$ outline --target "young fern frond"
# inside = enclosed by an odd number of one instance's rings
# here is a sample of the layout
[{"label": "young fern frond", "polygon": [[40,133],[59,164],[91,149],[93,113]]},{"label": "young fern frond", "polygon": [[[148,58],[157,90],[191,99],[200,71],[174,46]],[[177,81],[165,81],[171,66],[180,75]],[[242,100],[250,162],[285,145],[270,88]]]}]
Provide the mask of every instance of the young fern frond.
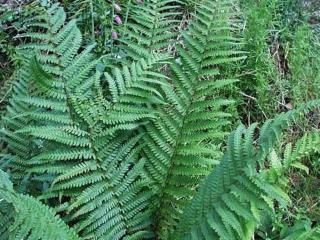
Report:
[{"label": "young fern frond", "polygon": [[290,144],[286,147],[284,157],[284,161],[283,159],[285,169],[289,169],[287,168],[292,167],[300,166],[300,161],[304,159],[306,157],[316,153],[320,153],[320,135],[319,131],[315,131],[310,133],[306,133],[302,138],[297,141],[293,149],[291,144]]},{"label": "young fern frond", "polygon": [[[0,169],[0,202],[4,201],[12,205],[15,212],[11,214],[15,217],[12,223],[8,222],[6,223],[8,232],[1,234],[1,239],[6,239],[6,235],[11,239],[23,239],[30,240],[34,239],[49,240],[47,239],[58,240],[64,239],[71,240],[80,240],[75,231],[67,226],[60,218],[59,216],[54,213],[52,209],[30,196],[20,194],[14,191],[13,186],[9,179],[8,175]],[[1,218],[1,225],[3,224]]]},{"label": "young fern frond", "polygon": [[301,106],[300,108],[283,113],[277,115],[277,117],[273,120],[267,120],[264,124],[260,132],[259,144],[263,150],[259,152],[262,155],[268,154],[270,149],[280,138],[283,132],[282,130],[286,128],[296,122],[298,122],[305,118],[305,114],[310,113],[313,109],[317,109],[319,106],[319,100],[313,100]]}]

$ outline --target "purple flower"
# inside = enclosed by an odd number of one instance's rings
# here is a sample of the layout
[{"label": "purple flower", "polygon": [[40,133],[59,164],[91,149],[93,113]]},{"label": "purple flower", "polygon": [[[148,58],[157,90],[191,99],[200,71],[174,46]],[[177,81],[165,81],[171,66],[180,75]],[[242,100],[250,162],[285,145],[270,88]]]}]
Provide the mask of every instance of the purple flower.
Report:
[{"label": "purple flower", "polygon": [[112,31],[111,35],[112,39],[116,40],[117,38],[118,40],[118,34],[116,33],[118,32]]},{"label": "purple flower", "polygon": [[119,5],[115,3],[114,5],[113,5],[116,12],[121,12],[121,7]]},{"label": "purple flower", "polygon": [[121,20],[120,16],[116,15],[114,19],[114,20],[118,25],[122,24],[122,20]]}]

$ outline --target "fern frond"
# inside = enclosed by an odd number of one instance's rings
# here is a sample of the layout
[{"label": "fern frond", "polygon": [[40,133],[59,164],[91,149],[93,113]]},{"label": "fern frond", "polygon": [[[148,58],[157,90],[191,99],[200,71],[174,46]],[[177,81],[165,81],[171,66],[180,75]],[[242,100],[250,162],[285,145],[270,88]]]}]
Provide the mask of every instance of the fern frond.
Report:
[{"label": "fern frond", "polygon": [[230,122],[231,115],[223,110],[234,103],[219,94],[220,88],[237,80],[225,79],[223,73],[223,65],[235,60],[242,59],[242,52],[237,50],[239,41],[232,37],[232,33],[228,28],[232,22],[232,15],[231,5],[223,1],[202,1],[188,29],[183,35],[183,46],[177,46],[178,58],[170,64],[172,88],[164,88],[166,98],[169,102],[168,106],[159,110],[160,117],[143,126],[143,130],[147,133],[143,141],[147,145],[142,149],[147,157],[146,170],[152,182],[152,187],[157,199],[154,208],[157,213],[155,217],[156,232],[161,239],[167,239],[169,234],[174,228],[181,214],[183,206],[191,199],[202,179],[209,173],[220,157],[219,143],[228,134],[225,130]]},{"label": "fern frond", "polygon": [[[80,240],[75,231],[71,229],[61,220],[59,216],[54,213],[52,209],[30,196],[19,194],[15,192],[7,174],[0,169],[0,200],[11,204],[14,209],[14,222],[8,228],[9,233],[3,233],[8,235],[10,239],[39,239],[48,240],[46,239],[59,240],[63,239],[70,240]],[[6,236],[1,234],[1,238]]]},{"label": "fern frond", "polygon": [[[110,96],[110,99],[106,100],[101,90],[99,78],[92,79],[92,85],[98,85],[90,91],[95,91],[91,94],[89,93],[88,86],[83,85],[77,88],[75,95],[72,100],[76,110],[79,115],[85,117],[90,126],[101,122],[110,128],[116,128],[120,130],[128,130],[127,126],[141,123],[157,117],[157,112],[154,110],[156,106],[161,106],[165,104],[164,94],[162,89],[168,86],[167,80],[164,75],[154,71],[155,66],[165,63],[166,57],[154,54],[150,54],[147,59],[140,59],[139,61],[126,65],[121,68],[114,68],[111,74],[105,72],[105,77]],[[103,107],[98,108],[102,102],[104,103]],[[84,83],[87,85],[90,80]],[[99,112],[94,110],[99,109]]]},{"label": "fern frond", "polygon": [[[73,121],[71,115],[70,102],[70,93],[73,85],[66,86],[67,77],[73,78],[76,72],[75,67],[83,69],[84,65],[92,58],[89,52],[85,50],[79,57],[75,57],[79,50],[81,41],[81,35],[73,20],[67,24],[64,23],[65,15],[63,8],[55,4],[41,15],[41,21],[45,22],[49,25],[32,33],[32,31],[20,36],[29,38],[30,44],[20,47],[21,54],[24,54],[24,64],[20,70],[19,79],[14,83],[13,96],[7,109],[7,114],[4,118],[4,127],[3,134],[9,150],[17,156],[17,161],[12,163],[13,173],[17,179],[21,179],[20,172],[25,170],[24,161],[32,157],[32,149],[39,147],[37,141],[32,141],[31,137],[24,133],[15,131],[26,126],[44,124],[44,118],[51,121],[47,125],[68,122],[70,125]],[[91,64],[91,69],[86,68],[87,74],[78,75],[77,81],[82,82],[88,73],[95,66]],[[68,71],[63,71],[68,65]],[[47,37],[38,37],[45,35]],[[40,36],[37,32],[41,32]],[[40,50],[38,46],[42,46]]]},{"label": "fern frond", "polygon": [[320,235],[320,230],[319,226],[311,227],[311,225],[310,221],[305,220],[307,221],[297,221],[292,227],[288,227],[282,230],[281,236],[281,239],[286,240],[305,240],[303,239],[314,240],[319,239]]},{"label": "fern frond", "polygon": [[[112,99],[106,99],[100,85],[101,74],[93,70],[97,62],[92,57],[90,46],[79,53],[79,43],[81,36],[74,22],[53,24],[52,19],[58,21],[56,16],[61,14],[61,6],[56,8],[47,10],[49,26],[46,30],[47,34],[46,42],[51,44],[46,56],[42,56],[42,51],[29,61],[26,89],[23,93],[17,92],[17,100],[29,107],[28,111],[20,111],[27,114],[29,124],[12,125],[12,120],[17,117],[15,112],[8,113],[6,127],[4,131],[8,144],[13,148],[21,141],[26,141],[25,144],[32,144],[32,148],[23,145],[18,159],[12,166],[15,172],[16,165],[20,164],[19,172],[28,173],[31,183],[40,186],[41,198],[57,203],[57,208],[68,212],[68,216],[64,220],[73,224],[78,233],[87,239],[118,239],[137,236],[152,236],[150,229],[150,211],[146,210],[151,192],[146,188],[148,181],[143,171],[145,161],[140,157],[141,147],[138,143],[141,137],[128,131],[142,124],[144,120],[155,117],[153,106],[163,104],[163,88],[168,88],[163,75],[151,70],[156,65],[163,61],[164,57],[153,54],[146,60],[141,59],[130,66],[114,70],[114,75],[108,75],[108,82],[112,95]],[[26,36],[41,42],[44,38],[39,38],[37,34],[30,33]],[[56,60],[48,61],[47,55],[53,55]],[[25,154],[25,149],[33,149],[29,154]],[[115,82],[116,89],[114,92],[111,83]],[[133,97],[140,98],[131,102]],[[16,108],[12,103],[12,109]]]},{"label": "fern frond", "polygon": [[317,131],[315,131],[310,133],[306,133],[302,138],[298,140],[293,149],[291,145],[288,145],[285,150],[284,159],[284,161],[283,159],[285,169],[289,169],[288,168],[293,166],[293,167],[297,166],[295,164],[299,163],[300,161],[301,160],[307,156],[310,156],[311,154],[318,153],[320,152],[320,133]]},{"label": "fern frond", "polygon": [[119,49],[124,52],[129,60],[138,60],[142,58],[148,58],[150,54],[151,54],[169,46],[173,41],[177,34],[175,33],[174,28],[177,27],[180,21],[177,18],[181,15],[180,10],[181,6],[183,3],[179,1],[167,0],[149,0],[142,3],[137,3],[133,2],[128,6],[130,9],[130,18],[125,27],[123,34],[120,38],[120,44]]},{"label": "fern frond", "polygon": [[[90,179],[90,174],[85,175],[91,183],[75,200],[68,208],[72,218],[81,221],[74,227],[87,239],[121,239],[126,236],[131,237],[136,236],[145,237],[153,234],[149,231],[146,231],[150,224],[150,212],[144,211],[149,203],[150,195],[145,187],[148,182],[143,173],[143,169],[144,161],[138,161],[139,149],[135,147],[140,137],[131,138],[129,141],[125,135],[120,138],[115,140],[104,150],[109,153],[106,159],[91,172],[95,175],[95,180]],[[63,188],[63,181],[76,175],[80,175],[83,170],[81,166],[76,166],[71,171],[56,179],[59,182],[52,187],[55,189]],[[76,181],[82,178],[78,177]]]},{"label": "fern frond", "polygon": [[304,103],[300,108],[280,114],[273,120],[267,120],[264,124],[261,129],[261,135],[259,139],[259,143],[262,149],[266,149],[267,150],[259,152],[262,154],[267,154],[273,144],[280,139],[283,133],[283,130],[295,122],[298,122],[301,118],[305,118],[305,114],[309,112],[313,109],[319,108],[319,100],[308,101],[305,105]]},{"label": "fern frond", "polygon": [[[267,121],[261,129],[258,141],[258,146],[256,146],[253,136],[256,130],[256,124],[252,125],[246,130],[242,125],[230,135],[227,150],[219,166],[214,169],[213,171],[201,185],[197,194],[190,204],[186,207],[175,235],[171,239],[251,239],[255,228],[260,222],[261,214],[269,213],[273,206],[271,201],[275,200],[281,204],[286,204],[290,199],[277,184],[277,182],[265,180],[268,169],[262,168],[258,170],[258,164],[265,165],[267,155],[271,154],[275,144],[279,141],[283,131],[293,124],[293,119],[306,111],[303,109],[291,111],[272,120]],[[299,150],[301,146],[308,139],[314,139],[316,145],[319,137],[304,137],[297,146]],[[296,155],[300,155],[298,149],[293,155],[287,154],[287,158],[286,162],[294,161]],[[311,106],[319,106],[319,103],[314,102],[306,105],[306,110]],[[303,151],[304,155],[312,152]],[[276,166],[271,163],[272,168]],[[310,146],[314,145],[310,142]]]}]

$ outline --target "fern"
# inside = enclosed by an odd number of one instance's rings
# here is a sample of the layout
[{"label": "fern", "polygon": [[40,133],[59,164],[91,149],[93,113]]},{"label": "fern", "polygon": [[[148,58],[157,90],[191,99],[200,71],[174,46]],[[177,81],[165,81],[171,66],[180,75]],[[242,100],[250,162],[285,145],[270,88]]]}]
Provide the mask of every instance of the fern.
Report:
[{"label": "fern", "polygon": [[[39,112],[35,111],[36,107],[42,106],[49,109],[53,109],[57,108],[58,112],[54,113],[47,111],[47,117],[53,122],[57,121],[66,109],[63,91],[63,88],[59,87],[53,89],[49,89],[50,81],[47,85],[39,79],[38,84],[39,89],[50,96],[51,100],[41,100],[36,96],[42,92],[36,92],[31,78],[32,70],[29,65],[28,57],[25,65],[21,70],[21,77],[15,84],[14,95],[8,108],[8,112],[4,122],[5,128],[4,132],[9,150],[19,157],[14,165],[18,172],[24,169],[24,163],[21,159],[28,159],[30,156],[30,151],[34,145],[27,136],[15,133],[15,130],[30,124],[35,120]],[[20,37],[27,36],[36,42],[33,45],[32,43],[22,46],[21,49],[25,55],[30,56],[31,52],[36,52],[36,56],[39,61],[44,64],[46,71],[57,76],[61,73],[58,66],[59,62],[57,56],[64,53],[67,58],[71,58],[77,51],[79,46],[73,38],[79,37],[79,32],[75,27],[75,21],[72,22],[59,33],[61,34],[54,37],[53,34],[56,33],[56,29],[62,27],[65,16],[63,10],[55,5],[48,10],[48,16],[42,15],[38,16],[33,22],[33,26],[48,28],[52,24],[52,32],[48,31],[42,34],[34,33],[25,34]],[[67,49],[66,45],[73,43],[74,48]],[[35,92],[33,98],[30,99],[29,92]],[[70,34],[68,39],[63,39],[63,35]],[[46,24],[43,23],[43,19],[47,19]],[[61,42],[61,48],[56,47]],[[43,41],[43,44],[37,41]],[[51,85],[53,80],[51,78]],[[55,20],[57,22],[51,22]],[[29,115],[35,115],[32,117]]]},{"label": "fern", "polygon": [[302,159],[315,153],[319,153],[320,151],[319,145],[320,141],[320,135],[318,131],[313,131],[315,132],[307,133],[300,139],[299,139],[293,149],[291,144],[288,145],[285,150],[284,158],[283,163],[284,161],[284,166],[287,170],[289,167],[304,168],[301,164],[300,162]]},{"label": "fern", "polygon": [[[210,99],[204,104],[199,103],[206,97],[211,94],[220,86],[234,82],[234,80],[228,80],[219,82],[215,80],[208,84],[211,88],[204,90],[201,86],[198,92],[193,92],[193,88],[197,86],[197,81],[201,82],[202,78],[207,77],[213,77],[218,71],[206,71],[211,67],[217,64],[237,60],[240,53],[234,50],[228,50],[215,54],[206,56],[200,64],[206,65],[198,68],[190,66],[188,60],[183,59],[188,52],[194,53],[195,49],[186,33],[186,42],[188,45],[188,51],[181,49],[179,54],[182,56],[183,66],[175,65],[172,71],[175,73],[174,84],[178,91],[174,92],[169,86],[164,86],[163,90],[170,101],[171,107],[159,109],[160,117],[141,127],[141,131],[147,134],[140,143],[143,144],[147,141],[146,146],[143,150],[147,156],[146,167],[148,172],[148,176],[153,180],[153,186],[160,190],[160,194],[163,198],[158,206],[161,210],[159,215],[156,219],[164,217],[163,223],[168,222],[164,225],[169,229],[174,227],[176,219],[176,214],[184,203],[192,197],[193,191],[189,192],[182,200],[180,195],[172,196],[176,199],[172,199],[168,192],[162,192],[161,187],[169,189],[172,187],[168,184],[170,180],[169,174],[172,174],[170,167],[162,170],[159,166],[162,160],[162,155],[168,156],[166,160],[170,165],[170,161],[174,163],[179,158],[183,159],[184,155],[189,155],[189,159],[198,156],[197,160],[203,161],[194,165],[202,164],[202,169],[185,176],[184,169],[188,169],[189,162],[184,163],[177,175],[184,176],[185,180],[189,180],[190,184],[184,186],[185,190],[194,188],[202,177],[206,175],[213,163],[209,163],[212,158],[217,158],[218,151],[212,151],[205,146],[197,147],[198,143],[220,139],[226,134],[222,131],[219,133],[205,133],[206,131],[217,128],[218,122],[209,124],[208,117],[218,116],[220,127],[229,122],[224,123],[220,120],[229,115],[219,111],[220,108],[231,103],[231,101],[220,99]],[[180,135],[183,131],[187,131],[189,126],[183,126],[184,118],[187,119],[188,115],[197,115],[198,111],[202,112],[206,112],[210,107],[212,112],[207,112],[208,116],[203,118],[205,125],[203,129],[195,130],[189,133],[199,132],[198,138],[194,141],[185,136],[186,139],[180,139]],[[224,28],[216,30],[212,23],[212,34],[216,31],[223,36],[221,40],[226,42],[226,50],[238,41],[228,36],[228,32],[224,33]],[[220,40],[209,38],[211,32],[207,32],[203,35],[208,37],[208,45],[204,44],[214,51],[215,43]],[[189,153],[183,153],[183,145],[187,145],[189,140],[194,149]],[[183,79],[179,77],[180,72],[186,73],[188,83],[182,83]],[[160,232],[159,236],[165,238],[166,234],[161,232],[163,228],[162,223],[159,223]],[[176,189],[182,187],[179,185],[173,186],[179,195],[183,191]],[[168,200],[173,200],[177,204],[172,208]],[[217,23],[224,24],[221,19],[217,19]],[[167,145],[172,143],[173,147],[169,150]],[[207,49],[199,50],[199,54],[205,52]],[[157,179],[158,170],[163,171]],[[195,95],[193,101],[196,103],[190,102],[193,94]],[[121,76],[116,79],[121,83]],[[199,123],[199,119],[195,117],[195,121]],[[176,124],[179,127],[175,133]],[[189,73],[190,67],[194,72]],[[195,123],[190,121],[190,126]],[[176,175],[171,177],[176,180]],[[204,27],[207,24],[202,23]],[[196,72],[197,76],[193,76]],[[169,228],[168,226],[173,223]]]},{"label": "fern", "polygon": [[243,127],[239,127],[229,138],[229,143],[227,151],[220,165],[212,172],[201,186],[197,195],[189,206],[185,210],[175,238],[180,239],[208,239],[213,238],[220,239],[250,239],[253,233],[255,224],[257,224],[259,217],[259,210],[268,211],[269,206],[262,196],[266,193],[264,189],[271,189],[266,184],[260,185],[258,176],[252,171],[255,167],[254,157],[255,153],[252,144],[252,136],[256,126],[254,125],[246,131]]},{"label": "fern", "polygon": [[[124,52],[125,58],[120,58],[120,63],[109,62],[105,72],[101,71],[102,60],[93,58],[94,45],[83,47],[81,34],[74,20],[67,21],[65,12],[59,4],[51,5],[25,24],[29,30],[19,35],[26,43],[18,48],[24,56],[23,64],[14,80],[12,92],[6,114],[2,121],[1,134],[4,149],[1,154],[0,167],[10,173],[13,185],[5,173],[0,170],[0,232],[4,239],[132,239],[252,239],[255,230],[261,223],[261,215],[273,214],[275,201],[283,207],[289,202],[289,197],[283,191],[283,175],[291,166],[301,167],[298,160],[318,150],[319,133],[305,135],[293,148],[289,145],[282,160],[276,153],[275,149],[284,131],[308,111],[320,105],[318,101],[311,102],[300,109],[280,114],[276,119],[266,121],[259,132],[255,123],[246,129],[242,124],[230,135],[226,152],[221,159],[222,153],[221,149],[233,119],[228,107],[234,104],[223,89],[236,83],[237,79],[230,79],[230,64],[244,59],[240,46],[241,39],[236,37],[239,30],[236,1],[203,0],[197,5],[188,29],[181,33],[182,40],[173,44],[176,50],[174,60],[161,52],[171,44],[176,36],[173,32],[180,14],[180,2],[168,0],[150,0],[143,3],[129,3],[130,15],[117,49]],[[315,228],[294,236],[312,236],[319,231]]]},{"label": "fern", "polygon": [[222,110],[227,106],[233,104],[231,100],[224,99],[219,93],[219,89],[237,80],[231,79],[223,79],[223,74],[219,72],[222,65],[237,60],[242,59],[241,52],[236,49],[239,40],[234,38],[230,32],[232,26],[227,24],[232,20],[229,14],[231,5],[225,2],[209,1],[204,1],[198,10],[187,32],[183,33],[185,48],[177,47],[179,56],[171,65],[173,89],[165,89],[166,97],[170,103],[170,107],[159,109],[161,116],[158,120],[145,125],[146,136],[143,140],[146,144],[143,150],[147,157],[146,170],[152,182],[153,190],[160,201],[153,207],[157,213],[155,219],[156,230],[161,239],[166,239],[169,232],[171,232],[180,216],[182,208],[193,196],[198,184],[204,176],[206,176],[218,160],[220,155],[218,143],[223,139],[226,134],[224,130],[229,123],[230,114]]},{"label": "fern", "polygon": [[317,227],[311,227],[311,223],[308,221],[297,221],[292,227],[284,229],[282,234],[281,235],[281,239],[286,240],[304,240],[302,239],[314,240],[319,239],[320,235],[320,231],[319,226]]},{"label": "fern", "polygon": [[9,233],[10,235],[9,226],[13,224],[13,217],[14,210],[10,204],[11,203],[5,202],[3,199],[2,201],[1,197],[0,195],[0,200],[1,200],[0,205],[0,233],[1,239],[9,239]]},{"label": "fern", "polygon": [[142,3],[131,2],[127,7],[130,12],[129,17],[129,21],[126,22],[124,28],[120,34],[118,52],[119,57],[123,55],[128,60],[138,60],[142,58],[148,58],[150,54],[154,53],[166,48],[171,44],[173,44],[173,39],[177,37],[177,35],[174,30],[180,22],[178,18],[181,14],[181,9],[180,5],[184,3],[179,1],[167,0],[149,0]]},{"label": "fern", "polygon": [[[273,120],[267,121],[261,129],[258,141],[258,146],[255,146],[254,133],[256,129],[256,124],[251,125],[247,130],[241,125],[230,135],[227,150],[220,163],[201,185],[197,194],[190,204],[185,208],[177,230],[171,239],[251,239],[254,233],[255,228],[259,223],[262,214],[272,211],[272,200],[274,199],[283,205],[289,200],[287,195],[279,188],[275,182],[267,182],[265,176],[269,171],[263,167],[257,171],[258,164],[262,165],[278,141],[282,133],[303,111],[297,110],[279,116]],[[313,102],[306,109],[317,103]]]},{"label": "fern", "polygon": [[[37,200],[30,196],[19,194],[15,192],[7,174],[0,169],[0,200],[11,204],[14,209],[14,222],[9,226],[10,221],[6,223],[9,231],[7,234],[12,239],[41,239],[45,240],[49,239],[56,240],[64,239],[73,240],[80,240],[75,231],[69,228],[49,207],[44,205]],[[5,232],[0,235],[6,239]],[[3,226],[3,222],[1,222],[1,227]]]},{"label": "fern", "polygon": [[[9,111],[5,131],[9,153],[24,137],[22,153],[12,152],[18,158],[11,166],[15,171],[28,172],[30,182],[40,188],[41,198],[58,200],[58,208],[69,213],[69,217],[64,219],[71,224],[77,222],[74,227],[84,238],[113,239],[133,236],[142,237],[152,234],[146,230],[150,224],[148,212],[144,212],[150,195],[145,189],[147,182],[142,170],[144,163],[139,154],[141,149],[137,144],[141,136],[131,134],[128,130],[134,129],[148,119],[156,117],[153,105],[163,105],[161,92],[156,87],[167,85],[161,82],[164,76],[151,70],[154,64],[161,62],[163,58],[151,54],[148,59],[132,63],[130,67],[125,66],[121,69],[115,69],[112,75],[106,73],[111,99],[106,99],[101,90],[100,81],[100,73],[92,71],[97,63],[90,53],[92,46],[78,54],[81,43],[81,36],[74,22],[64,23],[65,15],[62,8],[54,4],[43,17],[46,30],[40,33],[27,33],[20,36],[31,38],[36,44],[28,44],[20,48],[27,49],[44,45],[37,56],[29,61],[30,73],[25,77],[29,81],[23,93],[16,92],[17,100],[26,104],[29,109],[20,112],[28,112],[29,124],[14,125],[10,124],[17,115],[17,110],[13,104],[14,113]],[[26,154],[24,149],[33,150]],[[34,146],[29,148],[28,144]]]},{"label": "fern", "polygon": [[128,47],[123,50],[134,59],[138,57],[146,57],[155,50],[158,50],[169,45],[172,38],[176,36],[172,29],[180,22],[174,19],[181,14],[178,12],[180,1],[172,1],[152,0],[147,2],[144,4],[133,4],[131,11],[131,21],[127,25],[128,30],[124,33],[128,35],[123,41]]}]

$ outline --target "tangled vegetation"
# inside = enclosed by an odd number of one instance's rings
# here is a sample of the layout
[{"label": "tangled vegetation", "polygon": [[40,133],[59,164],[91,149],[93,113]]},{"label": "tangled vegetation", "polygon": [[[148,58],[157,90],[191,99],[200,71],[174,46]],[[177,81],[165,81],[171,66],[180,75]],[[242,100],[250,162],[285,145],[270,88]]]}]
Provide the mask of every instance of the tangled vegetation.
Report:
[{"label": "tangled vegetation", "polygon": [[319,171],[320,149],[320,15],[320,7],[317,1],[287,0],[181,0],[71,0],[57,1],[45,0],[23,1],[0,0],[0,87],[0,147],[0,240],[18,239],[35,240],[132,240],[136,239],[183,240],[249,240],[253,239],[314,240],[320,239]]}]

